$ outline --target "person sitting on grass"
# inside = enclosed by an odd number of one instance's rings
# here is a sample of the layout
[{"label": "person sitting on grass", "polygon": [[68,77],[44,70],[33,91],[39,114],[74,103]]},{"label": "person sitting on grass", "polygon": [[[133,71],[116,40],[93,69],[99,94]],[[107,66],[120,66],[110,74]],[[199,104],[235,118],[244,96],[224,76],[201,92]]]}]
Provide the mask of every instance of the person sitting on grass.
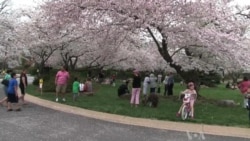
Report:
[{"label": "person sitting on grass", "polygon": [[77,77],[75,77],[74,80],[72,87],[73,97],[73,101],[76,101],[76,97],[79,95],[79,91],[80,83],[78,81]]},{"label": "person sitting on grass", "polygon": [[[193,82],[189,82],[188,85],[188,89],[184,90],[186,91],[181,92],[181,95],[190,94],[191,94],[190,100],[191,114],[191,119],[195,118],[194,117],[194,105],[197,95],[197,93],[195,89],[194,84]],[[185,104],[184,102],[183,102],[179,110],[176,115],[178,118],[181,114],[181,111],[183,107]]]},{"label": "person sitting on grass", "polygon": [[118,97],[122,98],[123,97],[128,97],[126,96],[130,97],[128,86],[129,82],[128,80],[123,80],[123,84],[119,86],[118,91]]},{"label": "person sitting on grass", "polygon": [[93,93],[93,89],[92,85],[91,78],[87,78],[87,80],[84,85],[84,93],[88,95],[92,95]]}]

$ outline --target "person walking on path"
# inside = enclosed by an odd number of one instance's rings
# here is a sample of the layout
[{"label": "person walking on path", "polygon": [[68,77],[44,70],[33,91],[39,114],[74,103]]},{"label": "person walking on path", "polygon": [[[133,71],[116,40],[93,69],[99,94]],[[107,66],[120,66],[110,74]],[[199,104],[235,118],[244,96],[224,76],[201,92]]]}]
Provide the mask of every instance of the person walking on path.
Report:
[{"label": "person walking on path", "polygon": [[76,97],[79,95],[80,85],[79,81],[78,81],[77,77],[75,77],[72,87],[73,97],[73,101],[76,101]]},{"label": "person walking on path", "polygon": [[250,82],[247,77],[243,77],[243,80],[238,86],[243,97],[243,106],[242,104],[243,108],[247,108],[248,102],[248,100],[245,95],[246,95],[247,91],[250,86]]},{"label": "person walking on path", "polygon": [[21,74],[20,77],[20,82],[19,87],[21,91],[21,96],[18,98],[23,102],[21,103],[26,104],[25,99],[24,101],[25,91],[27,87],[28,83],[26,72],[26,70],[24,69]]},{"label": "person walking on path", "polygon": [[141,88],[141,78],[139,74],[139,71],[138,70],[134,70],[134,73],[132,85],[132,89],[131,100],[130,99],[131,106],[133,106],[137,107],[139,105],[139,101]]},{"label": "person walking on path", "polygon": [[167,84],[167,92],[168,96],[172,96],[173,94],[174,80],[173,73],[170,73]]},{"label": "person walking on path", "polygon": [[[3,87],[5,95],[5,96],[0,102],[0,104],[6,103],[7,106],[8,92],[7,93],[8,88],[8,85],[4,85]],[[7,70],[6,75],[5,73],[4,79],[9,81],[11,78],[11,74],[12,70]]]},{"label": "person walking on path", "polygon": [[11,73],[11,79],[9,81],[8,90],[7,88],[8,96],[8,102],[7,111],[12,111],[13,109],[13,104],[15,104],[16,109],[14,110],[18,111],[22,110],[21,109],[18,104],[18,83],[16,79],[16,73],[12,72],[14,73]]},{"label": "person walking on path", "polygon": [[60,71],[58,71],[55,78],[56,92],[56,101],[57,103],[59,99],[58,98],[59,94],[62,94],[62,101],[64,102],[66,101],[65,96],[66,91],[67,87],[68,79],[69,81],[70,76],[68,72],[64,66],[63,66]]}]

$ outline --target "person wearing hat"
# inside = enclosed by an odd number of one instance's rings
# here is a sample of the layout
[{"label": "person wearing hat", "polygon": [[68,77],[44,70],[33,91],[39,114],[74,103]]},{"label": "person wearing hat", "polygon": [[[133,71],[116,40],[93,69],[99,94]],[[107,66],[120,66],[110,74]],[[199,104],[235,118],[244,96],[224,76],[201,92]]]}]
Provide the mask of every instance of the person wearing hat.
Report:
[{"label": "person wearing hat", "polygon": [[134,73],[132,85],[132,89],[131,100],[130,99],[131,106],[133,106],[137,107],[139,105],[139,101],[141,88],[141,77],[138,70],[134,70],[133,73]]}]

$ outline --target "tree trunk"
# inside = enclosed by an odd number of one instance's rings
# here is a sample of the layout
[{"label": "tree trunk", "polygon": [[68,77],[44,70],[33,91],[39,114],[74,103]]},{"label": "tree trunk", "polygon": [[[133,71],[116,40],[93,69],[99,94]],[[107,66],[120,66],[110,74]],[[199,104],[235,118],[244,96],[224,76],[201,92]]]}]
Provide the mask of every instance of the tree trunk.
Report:
[{"label": "tree trunk", "polygon": [[[195,69],[193,70],[188,71],[184,71],[180,65],[174,63],[174,62],[171,56],[168,51],[168,48],[167,37],[162,34],[163,39],[162,40],[161,44],[158,42],[150,28],[147,28],[149,32],[157,46],[159,52],[163,58],[168,64],[169,62],[170,67],[174,68],[176,71],[182,78],[186,83],[189,82],[194,82],[196,91],[197,91],[198,97],[200,97],[199,92],[200,86],[200,82],[201,82],[199,77],[201,73],[200,71]],[[187,54],[188,52],[189,54],[188,50],[185,50]],[[162,30],[158,28],[159,32]]]}]

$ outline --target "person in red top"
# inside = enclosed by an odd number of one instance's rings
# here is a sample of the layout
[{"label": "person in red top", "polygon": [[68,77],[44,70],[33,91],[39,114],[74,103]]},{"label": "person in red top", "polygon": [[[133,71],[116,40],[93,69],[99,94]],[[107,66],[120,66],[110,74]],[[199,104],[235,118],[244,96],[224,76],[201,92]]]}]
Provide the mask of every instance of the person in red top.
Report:
[{"label": "person in red top", "polygon": [[238,86],[238,87],[240,90],[240,91],[244,98],[243,105],[244,109],[245,107],[246,109],[248,104],[247,103],[248,99],[246,97],[247,91],[250,86],[250,82],[247,77],[244,77],[242,83],[241,81],[239,85]]}]

